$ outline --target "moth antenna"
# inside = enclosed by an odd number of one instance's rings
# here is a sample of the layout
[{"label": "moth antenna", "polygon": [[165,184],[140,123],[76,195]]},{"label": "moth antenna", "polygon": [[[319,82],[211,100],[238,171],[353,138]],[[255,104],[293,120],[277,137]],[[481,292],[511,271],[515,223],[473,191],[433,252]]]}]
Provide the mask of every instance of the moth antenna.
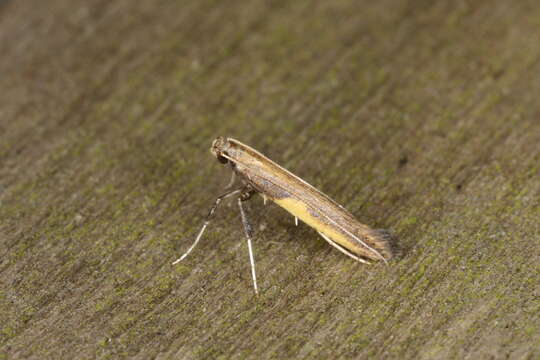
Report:
[{"label": "moth antenna", "polygon": [[326,219],[327,219],[332,223],[339,227],[346,233],[350,236],[352,237],[373,253],[377,255],[386,265],[388,265],[388,261],[375,249],[370,246],[365,242],[363,241],[358,237],[349,231],[340,226],[338,223],[331,218],[327,216],[326,215]]},{"label": "moth antenna", "polygon": [[247,240],[249,254],[253,284],[254,288],[255,294],[258,295],[257,279],[256,278],[255,264],[252,246],[251,235],[252,230],[250,225],[247,219],[242,203],[242,199],[240,196],[238,199],[238,203],[240,210],[242,222],[244,226],[244,230]]},{"label": "moth antenna", "polygon": [[318,232],[321,237],[326,240],[329,244],[337,249],[344,254],[354,259],[355,260],[365,264],[369,264],[371,263],[367,261],[358,257],[347,251],[347,250],[340,246],[325,235],[323,233],[319,232]]},{"label": "moth antenna", "polygon": [[174,265],[186,258],[189,254],[196,246],[200,240],[206,228],[209,224],[213,217],[214,213],[220,202],[224,199],[239,193],[242,189],[238,189],[226,193],[220,196],[216,199],[214,204],[211,208],[202,227],[197,236],[194,242],[186,252],[180,257],[171,264]]}]

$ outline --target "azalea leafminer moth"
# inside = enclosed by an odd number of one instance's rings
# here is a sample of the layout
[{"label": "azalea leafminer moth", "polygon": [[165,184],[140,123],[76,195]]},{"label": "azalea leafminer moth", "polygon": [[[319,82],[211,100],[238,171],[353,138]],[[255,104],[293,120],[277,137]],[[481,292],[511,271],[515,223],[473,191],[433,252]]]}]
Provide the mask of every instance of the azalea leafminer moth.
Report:
[{"label": "azalea leafminer moth", "polygon": [[298,225],[298,218],[313,228],[331,245],[348,256],[362,263],[369,263],[370,260],[387,262],[393,255],[389,241],[390,236],[387,231],[373,229],[357,221],[350,212],[323,193],[257,151],[235,139],[219,137],[212,142],[211,151],[218,161],[224,164],[229,164],[234,173],[228,188],[234,184],[236,176],[242,183],[238,189],[231,190],[218,197],[209,212],[206,219],[193,244],[173,265],[184,259],[198,243],[211,220],[217,207],[222,200],[229,197],[236,196],[247,241],[254,289],[258,293],[253,252],[251,243],[252,229],[247,219],[242,203],[252,197],[255,193],[259,193],[265,201],[270,200],[283,208],[293,215]]}]

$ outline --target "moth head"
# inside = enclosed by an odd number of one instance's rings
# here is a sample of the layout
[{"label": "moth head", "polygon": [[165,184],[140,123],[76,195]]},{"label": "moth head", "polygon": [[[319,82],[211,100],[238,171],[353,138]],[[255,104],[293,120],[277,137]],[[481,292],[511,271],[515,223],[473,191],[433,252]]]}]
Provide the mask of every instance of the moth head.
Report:
[{"label": "moth head", "polygon": [[228,159],[221,154],[223,154],[227,155],[227,150],[229,149],[230,145],[227,139],[223,137],[217,137],[213,142],[210,150],[211,152],[217,159],[220,163],[224,164],[228,163]]}]

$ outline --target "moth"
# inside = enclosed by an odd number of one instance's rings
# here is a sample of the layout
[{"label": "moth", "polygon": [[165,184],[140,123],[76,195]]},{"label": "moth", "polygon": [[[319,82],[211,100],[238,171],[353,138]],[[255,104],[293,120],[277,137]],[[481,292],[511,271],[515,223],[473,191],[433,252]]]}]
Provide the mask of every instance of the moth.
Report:
[{"label": "moth", "polygon": [[255,266],[252,244],[252,228],[246,216],[243,203],[251,198],[255,193],[261,194],[265,202],[269,200],[275,203],[293,215],[297,226],[299,219],[317,231],[324,240],[344,254],[361,263],[368,263],[372,260],[386,262],[394,256],[390,244],[390,234],[385,230],[373,229],[366,225],[361,223],[348,211],[325,194],[254,149],[232,138],[217,137],[212,143],[211,152],[220,163],[229,165],[233,172],[228,188],[234,184],[236,178],[240,179],[241,184],[239,188],[228,191],[216,199],[207,216],[205,221],[194,242],[188,250],[172,264],[180,262],[195,248],[214,215],[216,209],[223,199],[236,196],[248,246],[254,292],[258,294]]}]

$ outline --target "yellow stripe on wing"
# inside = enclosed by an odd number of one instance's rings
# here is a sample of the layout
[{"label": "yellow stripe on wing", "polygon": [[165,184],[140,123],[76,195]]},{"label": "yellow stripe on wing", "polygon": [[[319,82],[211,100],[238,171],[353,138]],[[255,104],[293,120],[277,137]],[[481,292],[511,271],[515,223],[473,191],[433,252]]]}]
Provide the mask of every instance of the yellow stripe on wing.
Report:
[{"label": "yellow stripe on wing", "polygon": [[319,232],[325,235],[333,241],[350,250],[356,253],[355,249],[358,245],[351,240],[344,234],[336,230],[334,226],[325,223],[310,213],[306,204],[293,198],[284,198],[280,199],[273,199],[274,202]]}]

